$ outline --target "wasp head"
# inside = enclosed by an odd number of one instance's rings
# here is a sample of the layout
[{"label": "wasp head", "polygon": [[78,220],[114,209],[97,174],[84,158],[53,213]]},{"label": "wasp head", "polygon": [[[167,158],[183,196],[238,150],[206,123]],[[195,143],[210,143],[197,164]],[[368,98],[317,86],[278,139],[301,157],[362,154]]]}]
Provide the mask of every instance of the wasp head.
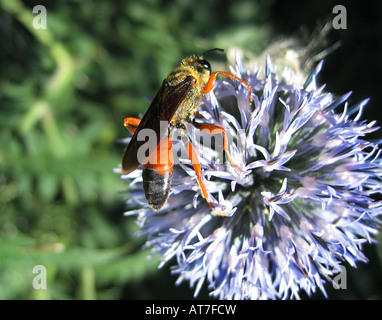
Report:
[{"label": "wasp head", "polygon": [[211,64],[200,55],[198,56],[193,56],[186,58],[182,61],[181,66],[182,67],[189,70],[192,75],[197,79],[200,84],[205,85],[207,82],[211,74]]}]

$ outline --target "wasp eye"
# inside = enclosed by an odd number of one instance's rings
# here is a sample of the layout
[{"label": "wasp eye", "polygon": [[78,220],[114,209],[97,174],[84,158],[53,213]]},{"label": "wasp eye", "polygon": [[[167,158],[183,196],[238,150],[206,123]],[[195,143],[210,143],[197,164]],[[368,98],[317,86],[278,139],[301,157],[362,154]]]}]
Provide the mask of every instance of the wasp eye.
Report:
[{"label": "wasp eye", "polygon": [[209,62],[203,59],[204,60],[199,60],[199,64],[205,69],[209,71],[211,74],[211,66]]}]

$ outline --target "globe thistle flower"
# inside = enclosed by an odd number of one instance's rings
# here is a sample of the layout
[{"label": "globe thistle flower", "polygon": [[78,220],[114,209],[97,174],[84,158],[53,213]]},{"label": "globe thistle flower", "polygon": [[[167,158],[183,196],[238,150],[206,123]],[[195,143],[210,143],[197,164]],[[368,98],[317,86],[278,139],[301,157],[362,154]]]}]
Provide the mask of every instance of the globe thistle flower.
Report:
[{"label": "globe thistle flower", "polygon": [[[354,268],[358,261],[368,261],[361,250],[363,243],[372,241],[380,225],[381,203],[377,198],[381,192],[382,170],[378,143],[365,140],[365,135],[378,129],[374,122],[361,121],[361,113],[368,100],[351,107],[346,102],[351,93],[336,98],[317,85],[316,78],[322,66],[320,62],[302,86],[273,72],[269,55],[266,60],[264,79],[257,69],[245,70],[239,58],[231,72],[249,83],[253,90],[253,103],[249,105],[246,87],[226,79],[218,80],[213,91],[202,99],[197,121],[222,126],[230,137],[229,150],[238,170],[222,160],[217,151],[219,145],[216,141],[214,148],[203,143],[200,131],[190,125],[188,133],[198,150],[204,181],[213,200],[228,217],[216,216],[202,197],[189,158],[181,156],[174,170],[172,188],[168,202],[160,212],[149,209],[144,196],[140,169],[122,177],[129,185],[126,200],[128,208],[126,215],[135,215],[141,228],[139,234],[148,237],[147,245],[161,255],[160,267],[174,258],[173,273],[178,275],[177,284],[188,280],[197,295],[203,284],[207,285],[211,295],[221,299],[262,299],[299,298],[301,290],[310,295],[318,289],[325,293],[324,284],[331,281],[334,275],[341,271],[341,265],[347,263]],[[174,140],[174,146],[182,151],[182,144]]]}]

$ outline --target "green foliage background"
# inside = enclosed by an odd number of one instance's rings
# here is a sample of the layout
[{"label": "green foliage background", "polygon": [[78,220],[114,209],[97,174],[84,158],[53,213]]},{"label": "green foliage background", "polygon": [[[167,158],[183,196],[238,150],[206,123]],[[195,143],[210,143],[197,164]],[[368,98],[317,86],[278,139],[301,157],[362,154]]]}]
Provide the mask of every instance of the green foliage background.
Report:
[{"label": "green foliage background", "polygon": [[[134,217],[123,217],[124,199],[123,190],[127,188],[113,170],[120,162],[125,147],[116,140],[126,137],[122,118],[143,113],[149,106],[143,96],[153,96],[164,78],[178,63],[182,57],[216,47],[228,48],[239,47],[257,54],[276,39],[285,36],[310,34],[316,27],[332,18],[333,1],[257,1],[219,0],[198,2],[194,0],[173,1],[137,0],[114,1],[68,0],[64,1],[0,0],[0,299],[153,299],[192,298],[193,292],[186,284],[177,287],[168,267],[157,271],[158,257],[147,258],[149,251],[142,247],[144,240],[133,235],[137,228]],[[354,90],[353,98],[355,102],[368,97],[372,98],[365,113],[366,119],[380,118],[381,93],[379,89],[381,69],[381,5],[366,8],[347,5],[348,29],[332,32],[328,39],[333,43],[341,39],[343,46],[326,59],[321,81],[328,83],[327,89],[339,94]],[[365,246],[370,264],[360,264],[358,269],[348,271],[348,290],[329,290],[330,298],[382,298],[381,244]],[[35,275],[32,271],[37,264],[47,267],[47,290],[34,290],[32,284]],[[47,29],[34,29],[32,22],[35,16],[32,11],[34,5],[44,5],[47,10]],[[199,297],[209,297],[206,290]]]}]

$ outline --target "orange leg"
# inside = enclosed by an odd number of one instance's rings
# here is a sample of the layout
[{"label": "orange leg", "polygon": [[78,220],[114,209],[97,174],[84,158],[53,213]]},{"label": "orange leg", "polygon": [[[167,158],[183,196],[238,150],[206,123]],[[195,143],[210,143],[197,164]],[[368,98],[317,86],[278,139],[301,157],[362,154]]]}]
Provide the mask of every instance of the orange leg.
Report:
[{"label": "orange leg", "polygon": [[252,103],[252,89],[250,85],[242,79],[235,76],[229,73],[221,71],[217,71],[212,73],[206,85],[205,85],[203,93],[206,94],[210,92],[213,88],[215,84],[217,74],[220,74],[225,76],[231,79],[232,80],[237,80],[241,82],[248,88],[249,96],[249,102]]},{"label": "orange leg", "polygon": [[202,173],[200,164],[197,155],[194,150],[191,143],[188,140],[185,144],[186,150],[189,157],[191,161],[193,167],[196,174],[197,181],[201,190],[201,194],[202,196],[207,202],[213,211],[217,213],[218,215],[222,216],[226,216],[228,215],[223,212],[217,211],[217,207],[213,204],[208,193],[205,185],[203,181],[202,180]]},{"label": "orange leg", "polygon": [[228,146],[228,140],[227,135],[225,129],[219,126],[214,125],[210,124],[198,123],[194,123],[194,126],[201,130],[208,130],[208,132],[204,131],[203,132],[211,134],[217,134],[222,133],[223,135],[223,148],[227,155],[228,160],[231,164],[237,171],[242,172],[242,168],[241,170],[234,162],[230,154]]},{"label": "orange leg", "polygon": [[128,117],[124,118],[124,125],[128,130],[134,134],[141,121],[141,119],[132,117]]}]

